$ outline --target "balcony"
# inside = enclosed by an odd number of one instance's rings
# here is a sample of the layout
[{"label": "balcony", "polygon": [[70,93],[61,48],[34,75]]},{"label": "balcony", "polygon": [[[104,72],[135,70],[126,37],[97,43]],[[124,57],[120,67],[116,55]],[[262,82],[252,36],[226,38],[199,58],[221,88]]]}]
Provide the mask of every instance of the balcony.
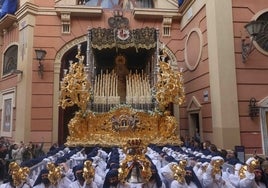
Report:
[{"label": "balcony", "polygon": [[15,15],[7,14],[2,18],[1,17],[0,24],[0,31],[6,30],[7,29],[13,26],[13,24],[17,22],[17,17]]}]

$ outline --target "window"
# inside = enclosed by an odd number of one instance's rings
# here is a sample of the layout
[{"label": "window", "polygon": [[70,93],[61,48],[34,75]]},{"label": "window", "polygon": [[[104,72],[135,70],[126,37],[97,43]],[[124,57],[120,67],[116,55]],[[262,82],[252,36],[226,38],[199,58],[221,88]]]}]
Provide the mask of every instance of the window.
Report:
[{"label": "window", "polygon": [[18,50],[18,46],[16,45],[12,45],[14,46],[9,47],[4,54],[3,72],[3,76],[11,73],[12,70],[16,70],[17,68],[17,62]]},{"label": "window", "polygon": [[170,36],[170,26],[163,26],[163,36]]},{"label": "window", "polygon": [[119,0],[102,0],[101,7],[104,8],[113,8],[117,6],[118,6]]},{"label": "window", "polygon": [[267,35],[268,23],[267,25],[268,21],[268,12],[266,12],[262,14],[257,18],[257,21],[265,21],[266,23],[265,27],[263,29],[264,32],[260,33],[262,34],[257,35],[255,40],[259,46],[261,48],[266,52],[268,52],[268,39]]},{"label": "window", "polygon": [[3,94],[2,99],[2,111],[1,132],[1,136],[4,136],[11,137],[12,132],[13,116],[13,108],[14,92],[9,93]]},{"label": "window", "polygon": [[119,0],[85,0],[87,1],[83,1],[83,2],[79,4],[85,4],[87,6],[101,6],[103,8],[114,8],[118,6],[119,4]]},{"label": "window", "polygon": [[137,8],[153,8],[153,1],[151,0],[136,0],[135,3]]},{"label": "window", "polygon": [[153,8],[154,6],[153,0],[79,0],[78,3],[79,4],[83,4],[87,6],[100,6],[103,8],[111,8],[122,7],[124,3],[124,5],[126,9],[131,9],[135,7],[138,8]]},{"label": "window", "polygon": [[89,0],[87,1],[86,1],[85,5],[90,6],[98,6],[98,4],[99,0]]},{"label": "window", "polygon": [[164,17],[163,20],[163,32],[162,30],[163,36],[168,36],[169,38],[171,34],[171,30],[172,18],[168,17]]},{"label": "window", "polygon": [[71,16],[70,18],[70,13],[63,13],[61,14],[62,28],[62,33],[66,34],[70,34],[71,30],[70,22]]},{"label": "window", "polygon": [[68,23],[63,23],[62,26],[62,33],[68,33],[69,35],[70,31],[70,24]]}]

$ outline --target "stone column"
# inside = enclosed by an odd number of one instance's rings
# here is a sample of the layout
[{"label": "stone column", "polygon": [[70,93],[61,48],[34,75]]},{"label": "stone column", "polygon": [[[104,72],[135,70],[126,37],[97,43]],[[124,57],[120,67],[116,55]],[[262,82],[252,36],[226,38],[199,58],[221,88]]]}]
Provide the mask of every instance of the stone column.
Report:
[{"label": "stone column", "polygon": [[37,64],[39,62],[33,62],[33,40],[34,32],[35,18],[32,14],[28,14],[28,15],[24,17],[19,19],[20,20],[18,24],[19,26],[19,43],[18,58],[18,62],[17,69],[23,71],[22,80],[18,82],[16,91],[17,95],[16,108],[16,120],[14,136],[16,142],[23,141],[27,144],[30,140],[31,123],[32,103],[32,64],[35,63]]},{"label": "stone column", "polygon": [[213,134],[213,138],[212,142],[216,144],[220,148],[232,148],[236,145],[240,145],[240,133],[239,122],[237,88],[235,64],[233,23],[232,14],[232,0],[226,0],[222,1],[214,0],[206,0],[207,33],[208,39],[208,51],[211,97],[212,122]]}]

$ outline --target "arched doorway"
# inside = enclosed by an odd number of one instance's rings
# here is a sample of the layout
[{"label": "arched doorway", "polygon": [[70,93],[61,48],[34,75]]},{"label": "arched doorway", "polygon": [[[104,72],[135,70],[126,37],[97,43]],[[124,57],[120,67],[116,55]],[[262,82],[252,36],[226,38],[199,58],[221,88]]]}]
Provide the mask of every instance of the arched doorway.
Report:
[{"label": "arched doorway", "polygon": [[84,35],[69,42],[64,45],[57,53],[55,58],[54,67],[54,76],[53,109],[53,118],[52,143],[57,142],[60,144],[64,144],[68,135],[68,127],[67,127],[69,120],[73,117],[75,110],[76,112],[76,108],[75,106],[64,110],[60,107],[59,106],[59,100],[60,82],[62,79],[64,71],[64,69],[68,69],[70,64],[69,65],[69,60],[75,60],[75,56],[77,52],[77,46],[78,44],[82,44],[82,52],[85,53],[86,47],[85,47],[87,39],[87,35]]}]

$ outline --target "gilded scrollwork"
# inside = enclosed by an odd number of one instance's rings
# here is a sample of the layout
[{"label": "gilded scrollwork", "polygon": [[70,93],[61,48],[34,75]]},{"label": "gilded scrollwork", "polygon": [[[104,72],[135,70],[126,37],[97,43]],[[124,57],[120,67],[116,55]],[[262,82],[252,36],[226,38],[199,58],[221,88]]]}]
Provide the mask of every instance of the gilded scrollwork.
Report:
[{"label": "gilded scrollwork", "polygon": [[173,116],[164,116],[164,117],[157,113],[150,113],[136,110],[126,106],[121,106],[116,109],[106,113],[100,114],[96,114],[93,112],[88,112],[87,116],[83,117],[81,113],[76,113],[74,118],[70,121],[69,126],[69,136],[66,144],[71,146],[76,145],[81,145],[92,146],[98,144],[106,146],[121,146],[125,144],[129,138],[139,138],[146,142],[150,143],[163,144],[174,144],[178,145],[181,144],[178,138],[176,130],[177,125],[176,120]]},{"label": "gilded scrollwork", "polygon": [[160,70],[160,71],[158,75],[158,80],[156,84],[156,91],[155,96],[157,103],[158,101],[159,110],[161,111],[165,111],[167,107],[170,103],[178,104],[180,105],[184,102],[185,98],[182,73],[172,70],[170,64],[167,62],[161,61],[159,62]]},{"label": "gilded scrollwork", "polygon": [[85,57],[81,55],[80,46],[78,49],[78,53],[75,57],[80,61],[72,63],[71,63],[68,74],[66,73],[62,81],[61,82],[61,90],[60,94],[59,105],[64,109],[71,106],[77,105],[81,110],[81,111],[86,112],[87,106],[91,96],[90,92],[91,86],[89,81],[88,80],[87,75],[84,70],[85,68],[83,62]]}]

